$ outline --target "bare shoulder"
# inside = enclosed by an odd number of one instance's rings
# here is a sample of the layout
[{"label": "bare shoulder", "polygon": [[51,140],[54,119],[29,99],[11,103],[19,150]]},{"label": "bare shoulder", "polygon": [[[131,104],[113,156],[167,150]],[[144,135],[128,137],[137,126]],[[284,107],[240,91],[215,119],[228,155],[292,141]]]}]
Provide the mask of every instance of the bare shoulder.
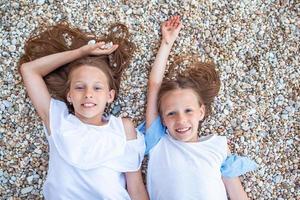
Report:
[{"label": "bare shoulder", "polygon": [[124,128],[126,135],[127,140],[132,140],[137,138],[137,136],[135,128],[133,123],[131,119],[129,118],[122,118],[122,120]]}]

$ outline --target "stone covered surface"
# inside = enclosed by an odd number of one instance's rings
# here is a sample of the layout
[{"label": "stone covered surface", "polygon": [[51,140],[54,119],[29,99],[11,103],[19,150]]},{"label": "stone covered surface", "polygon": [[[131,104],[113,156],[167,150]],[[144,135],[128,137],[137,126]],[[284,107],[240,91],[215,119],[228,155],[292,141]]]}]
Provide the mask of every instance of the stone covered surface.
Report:
[{"label": "stone covered surface", "polygon": [[133,117],[138,123],[142,120],[145,109],[146,86],[149,70],[156,53],[160,36],[160,23],[173,14],[181,14],[184,27],[172,51],[170,61],[177,55],[197,54],[202,60],[211,60],[215,62],[220,73],[222,82],[220,94],[214,103],[214,114],[203,123],[202,134],[215,133],[228,136],[232,152],[248,156],[256,161],[260,166],[257,171],[241,177],[245,189],[251,199],[299,199],[299,132],[300,126],[299,109],[300,105],[299,88],[299,73],[300,4],[295,1],[213,1],[155,1],[97,1],[91,0],[79,1],[67,0],[57,1],[53,0],[15,1],[0,1],[0,13],[1,17],[0,30],[0,99],[0,199],[35,199],[42,198],[41,190],[47,171],[48,149],[41,122],[27,96],[17,69],[17,62],[23,51],[24,43],[31,32],[39,25],[47,23],[52,24],[60,20],[65,19],[85,30],[90,30],[100,34],[105,33],[110,24],[116,22],[125,23],[129,28],[137,48],[132,64],[124,74],[119,98],[114,103],[112,112],[118,115]]}]

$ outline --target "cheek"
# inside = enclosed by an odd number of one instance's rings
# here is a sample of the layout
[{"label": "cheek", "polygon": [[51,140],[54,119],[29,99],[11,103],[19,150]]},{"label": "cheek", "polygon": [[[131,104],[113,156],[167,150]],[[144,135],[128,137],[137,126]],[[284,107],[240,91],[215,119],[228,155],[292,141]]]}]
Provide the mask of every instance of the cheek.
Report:
[{"label": "cheek", "polygon": [[174,123],[172,119],[167,119],[163,121],[163,123],[166,127],[171,128]]}]

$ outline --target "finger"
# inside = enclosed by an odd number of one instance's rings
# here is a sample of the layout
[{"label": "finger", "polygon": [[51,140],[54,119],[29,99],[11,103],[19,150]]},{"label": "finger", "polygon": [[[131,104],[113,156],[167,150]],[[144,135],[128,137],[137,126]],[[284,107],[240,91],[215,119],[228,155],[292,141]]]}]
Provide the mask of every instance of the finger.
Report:
[{"label": "finger", "polygon": [[179,22],[176,27],[176,29],[181,29],[183,26],[184,25],[180,22]]},{"label": "finger", "polygon": [[167,20],[165,24],[165,27],[169,27],[170,23],[170,20]]},{"label": "finger", "polygon": [[118,44],[114,44],[112,48],[110,48],[114,51],[120,46]]},{"label": "finger", "polygon": [[178,22],[177,17],[174,16],[172,20],[172,26],[175,27],[176,27],[176,26]]},{"label": "finger", "polygon": [[171,16],[169,20],[170,24],[170,26],[173,26],[174,20],[174,16]]},{"label": "finger", "polygon": [[175,16],[174,19],[174,23],[176,23],[176,27],[180,21],[180,20],[179,16]]},{"label": "finger", "polygon": [[106,54],[109,54],[115,51],[119,46],[117,44],[113,45],[111,48],[104,50],[108,53]]}]

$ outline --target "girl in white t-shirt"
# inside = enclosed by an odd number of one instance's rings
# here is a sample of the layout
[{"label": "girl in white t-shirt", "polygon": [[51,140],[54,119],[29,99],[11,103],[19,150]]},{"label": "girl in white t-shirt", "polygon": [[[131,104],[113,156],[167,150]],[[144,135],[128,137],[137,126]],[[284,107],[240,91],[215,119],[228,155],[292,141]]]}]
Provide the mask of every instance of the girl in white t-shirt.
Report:
[{"label": "girl in white t-shirt", "polygon": [[25,53],[20,60],[20,71],[29,96],[44,124],[50,152],[48,175],[44,184],[43,193],[46,199],[56,200],[77,199],[109,199],[113,200],[148,199],[139,168],[143,159],[145,148],[143,135],[136,132],[131,120],[113,116],[105,117],[104,110],[114,99],[119,88],[120,80],[123,69],[127,67],[134,50],[134,45],[128,41],[128,31],[126,26],[119,24],[111,27],[107,36],[100,39],[90,33],[86,33],[63,22],[55,26],[49,27],[32,36],[25,45]]},{"label": "girl in white t-shirt", "polygon": [[[184,73],[178,73],[175,79],[168,79],[163,81],[163,77],[169,53],[174,42],[177,37],[182,26],[179,16],[174,16],[162,24],[162,38],[161,45],[159,49],[149,77],[146,116],[146,144],[147,148],[146,153],[149,153],[149,158],[147,174],[147,188],[151,200],[216,200],[227,199],[227,192],[232,200],[236,199],[241,200],[248,198],[237,176],[255,168],[255,164],[246,158],[235,156],[229,156],[226,137],[213,135],[199,137],[198,132],[199,124],[210,112],[211,103],[218,92],[220,87],[220,80],[218,74],[215,70],[213,64],[207,63],[194,62]],[[141,129],[145,128],[141,125]]]}]

